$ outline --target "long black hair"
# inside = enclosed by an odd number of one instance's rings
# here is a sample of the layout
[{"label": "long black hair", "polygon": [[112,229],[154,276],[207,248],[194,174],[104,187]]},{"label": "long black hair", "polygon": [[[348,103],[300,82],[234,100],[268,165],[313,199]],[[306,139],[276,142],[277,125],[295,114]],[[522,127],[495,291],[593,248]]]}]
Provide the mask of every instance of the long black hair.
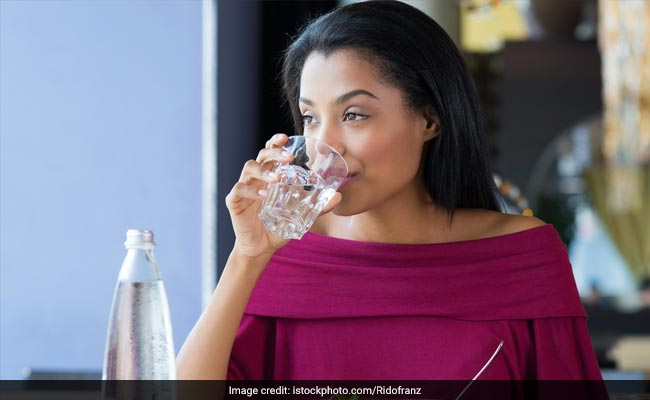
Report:
[{"label": "long black hair", "polygon": [[353,49],[373,58],[383,79],[401,90],[411,110],[433,109],[439,118],[440,134],[427,142],[423,155],[422,170],[427,190],[435,203],[448,209],[451,219],[457,208],[480,208],[499,211],[489,160],[479,99],[474,83],[463,57],[453,41],[439,25],[425,14],[412,6],[396,1],[378,0],[352,4],[338,8],[314,20],[304,27],[284,55],[282,75],[284,93],[290,108],[296,131],[301,134],[303,130],[301,114],[298,105],[301,72],[307,57],[313,52],[320,52],[326,55],[341,49]]}]

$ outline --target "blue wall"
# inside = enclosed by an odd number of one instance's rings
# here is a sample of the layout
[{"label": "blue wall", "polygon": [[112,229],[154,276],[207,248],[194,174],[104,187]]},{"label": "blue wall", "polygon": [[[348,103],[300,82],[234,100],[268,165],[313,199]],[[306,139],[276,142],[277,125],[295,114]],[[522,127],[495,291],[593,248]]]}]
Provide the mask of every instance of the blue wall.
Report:
[{"label": "blue wall", "polygon": [[0,0],[0,379],[20,379],[23,367],[63,370],[100,369],[113,290],[123,256],[124,233],[130,228],[147,228],[155,231],[157,246],[156,254],[167,287],[177,351],[200,313],[201,101],[201,2],[197,0],[76,1],[62,0],[35,1]]}]

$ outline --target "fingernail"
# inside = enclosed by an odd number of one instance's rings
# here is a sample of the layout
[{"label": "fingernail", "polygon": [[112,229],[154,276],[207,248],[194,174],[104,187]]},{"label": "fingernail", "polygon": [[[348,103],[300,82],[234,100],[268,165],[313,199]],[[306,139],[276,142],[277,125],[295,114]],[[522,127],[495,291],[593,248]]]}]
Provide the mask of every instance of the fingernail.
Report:
[{"label": "fingernail", "polygon": [[292,155],[293,154],[288,151],[284,151],[283,150],[282,155],[284,158],[288,158],[292,156]]},{"label": "fingernail", "polygon": [[275,172],[271,171],[267,171],[267,176],[271,178],[276,178],[277,176],[277,174]]},{"label": "fingernail", "polygon": [[258,194],[262,197],[266,197],[267,193],[268,193],[267,190],[260,189],[259,191],[258,189]]}]

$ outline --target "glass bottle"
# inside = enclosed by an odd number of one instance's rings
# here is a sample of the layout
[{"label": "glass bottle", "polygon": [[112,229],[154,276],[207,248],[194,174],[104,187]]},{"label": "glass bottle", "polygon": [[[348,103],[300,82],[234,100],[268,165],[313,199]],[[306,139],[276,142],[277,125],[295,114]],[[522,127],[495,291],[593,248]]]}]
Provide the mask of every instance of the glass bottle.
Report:
[{"label": "glass bottle", "polygon": [[175,356],[169,308],[165,290],[159,269],[153,254],[154,247],[153,232],[146,230],[127,230],[125,245],[127,252],[120,271],[114,295],[107,337],[102,380],[176,380]]}]

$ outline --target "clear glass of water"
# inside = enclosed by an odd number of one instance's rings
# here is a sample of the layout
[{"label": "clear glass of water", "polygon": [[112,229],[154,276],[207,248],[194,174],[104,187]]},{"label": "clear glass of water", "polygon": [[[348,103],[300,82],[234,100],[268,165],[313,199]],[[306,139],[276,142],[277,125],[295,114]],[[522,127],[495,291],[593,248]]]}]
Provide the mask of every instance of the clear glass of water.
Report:
[{"label": "clear glass of water", "polygon": [[267,195],[261,206],[259,216],[267,229],[286,239],[300,239],[310,228],[325,206],[331,199],[340,185],[348,175],[348,168],[344,159],[336,150],[326,143],[313,137],[299,136],[290,136],[283,148],[295,155],[291,163],[277,166],[274,170],[280,177],[279,181],[269,185]]}]

